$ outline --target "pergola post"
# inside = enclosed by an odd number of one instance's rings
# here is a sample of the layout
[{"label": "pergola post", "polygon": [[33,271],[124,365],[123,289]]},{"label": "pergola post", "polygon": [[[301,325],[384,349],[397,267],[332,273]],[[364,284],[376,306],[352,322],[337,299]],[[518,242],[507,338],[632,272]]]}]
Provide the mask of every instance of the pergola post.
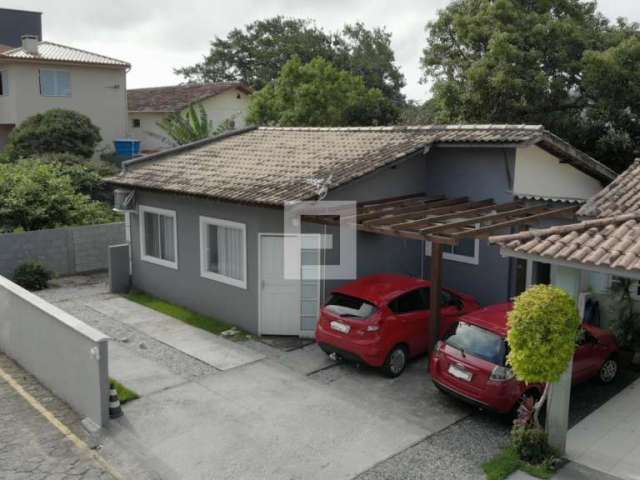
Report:
[{"label": "pergola post", "polygon": [[436,242],[432,242],[431,255],[431,277],[430,300],[429,346],[429,351],[432,351],[440,336],[440,321],[442,278],[442,254],[443,252],[442,243]]}]

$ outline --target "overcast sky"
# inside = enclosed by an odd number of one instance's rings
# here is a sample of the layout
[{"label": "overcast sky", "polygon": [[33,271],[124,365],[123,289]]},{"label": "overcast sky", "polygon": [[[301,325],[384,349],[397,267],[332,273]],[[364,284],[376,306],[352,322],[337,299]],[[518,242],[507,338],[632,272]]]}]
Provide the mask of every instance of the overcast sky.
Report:
[{"label": "overcast sky", "polygon": [[[80,0],[0,0],[0,7],[33,10],[43,12],[43,31],[44,39],[69,45],[125,60],[133,65],[128,77],[128,88],[177,84],[182,80],[173,74],[173,68],[192,64],[199,61],[208,51],[209,41],[216,36],[225,36],[233,27],[240,27],[257,19],[278,15],[315,19],[318,25],[328,31],[336,30],[346,23],[361,21],[368,26],[385,26],[391,32],[396,59],[406,77],[405,94],[411,99],[422,100],[428,96],[427,86],[420,84],[419,58],[425,43],[424,27],[449,0],[236,0],[230,1],[212,0],[114,0],[103,2]],[[600,0],[600,11],[612,19],[622,16],[640,22],[640,0]]]}]

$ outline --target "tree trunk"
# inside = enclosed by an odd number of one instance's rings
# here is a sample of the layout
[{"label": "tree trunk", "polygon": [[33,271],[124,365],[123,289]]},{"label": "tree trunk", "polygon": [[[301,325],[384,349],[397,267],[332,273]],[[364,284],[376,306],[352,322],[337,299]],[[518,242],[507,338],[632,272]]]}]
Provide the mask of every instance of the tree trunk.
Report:
[{"label": "tree trunk", "polygon": [[542,394],[539,400],[535,403],[534,407],[534,413],[533,417],[534,425],[539,428],[543,428],[539,420],[540,411],[545,402],[547,398],[550,387],[550,383],[546,383]]}]

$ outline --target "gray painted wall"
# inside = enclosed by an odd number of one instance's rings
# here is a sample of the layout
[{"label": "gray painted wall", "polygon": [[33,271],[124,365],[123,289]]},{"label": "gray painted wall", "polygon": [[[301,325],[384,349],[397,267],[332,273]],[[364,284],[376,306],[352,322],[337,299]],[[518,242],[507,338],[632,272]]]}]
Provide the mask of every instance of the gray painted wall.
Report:
[{"label": "gray painted wall", "polygon": [[[513,201],[512,182],[515,165],[515,148],[497,148],[481,147],[479,148],[433,148],[426,157],[427,179],[427,191],[432,194],[444,194],[451,197],[467,195],[471,200],[480,200],[491,197],[498,203]],[[443,285],[474,295],[482,305],[503,302],[509,298],[510,272],[510,260],[500,256],[499,249],[481,240],[479,247],[479,262],[477,266],[446,259],[443,262]],[[425,269],[427,279],[430,271],[430,258],[426,256]]]},{"label": "gray painted wall", "polygon": [[54,271],[58,275],[66,275],[107,269],[107,250],[109,245],[121,243],[125,241],[124,223],[104,224],[41,230],[20,233],[0,234],[0,274],[10,277],[17,266],[24,262],[38,260]]},{"label": "gray painted wall", "polygon": [[[215,317],[238,326],[250,332],[257,333],[258,309],[258,233],[280,233],[283,229],[283,210],[242,205],[186,196],[165,194],[137,190],[136,195],[136,204],[176,210],[178,269],[176,270],[141,260],[140,256],[139,215],[131,214],[132,262],[132,283],[133,287],[204,314]],[[200,277],[199,216],[205,216],[245,223],[246,227],[247,249],[247,288],[243,289],[206,278]]]},{"label": "gray painted wall", "polygon": [[[137,215],[131,215],[133,287],[207,315],[217,317],[256,334],[258,318],[258,233],[282,233],[283,210],[235,204],[193,197],[137,190],[137,204],[175,210],[177,217],[178,245],[178,266],[176,270],[140,260],[139,219]],[[515,159],[514,149],[486,148],[434,149],[425,156],[417,154],[400,163],[329,192],[326,200],[371,200],[413,193],[445,194],[452,197],[466,195],[473,199],[493,198],[499,202],[511,200],[510,185]],[[200,277],[199,256],[199,215],[241,222],[246,225],[247,241],[247,288],[243,289]],[[358,232],[357,276],[380,272],[401,273],[429,278],[429,259],[424,256],[424,243],[419,241]],[[476,266],[445,260],[444,285],[475,295],[484,304],[505,301],[508,297],[509,261],[500,257],[498,249],[482,242],[480,254],[480,264]],[[326,226],[326,232],[334,235],[334,249],[326,252],[325,264],[336,264],[339,258],[338,239],[335,228]],[[330,290],[345,282],[327,280],[323,286],[321,296],[325,298]],[[304,224],[303,233],[323,233],[325,226]]]},{"label": "gray painted wall", "polygon": [[0,44],[16,47],[21,46],[21,36],[26,34],[37,35],[39,39],[42,39],[41,12],[36,12],[8,9],[0,8]]},{"label": "gray painted wall", "polygon": [[130,255],[129,244],[110,245],[108,249],[108,263],[109,285],[109,291],[113,293],[127,293],[130,289]]},{"label": "gray painted wall", "polygon": [[66,402],[80,414],[89,418],[98,425],[104,426],[108,421],[108,337],[65,312],[15,284],[4,277],[0,276],[0,350],[16,361],[56,395]]}]

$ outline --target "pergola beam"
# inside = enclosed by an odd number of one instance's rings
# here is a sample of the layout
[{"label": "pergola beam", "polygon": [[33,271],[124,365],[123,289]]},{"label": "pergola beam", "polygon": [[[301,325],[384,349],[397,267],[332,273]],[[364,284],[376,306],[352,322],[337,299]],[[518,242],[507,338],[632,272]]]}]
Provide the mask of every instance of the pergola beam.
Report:
[{"label": "pergola beam", "polygon": [[528,216],[523,218],[519,218],[498,223],[493,225],[471,229],[467,231],[453,233],[449,235],[454,238],[484,238],[489,236],[497,231],[507,227],[515,226],[519,224],[528,223],[544,218],[561,215],[565,213],[574,212],[580,207],[577,206],[568,207],[548,210]]},{"label": "pergola beam", "polygon": [[363,223],[370,225],[385,225],[402,223],[408,220],[413,220],[433,214],[450,211],[454,208],[462,208],[462,205],[469,204],[467,196],[458,198],[443,200],[429,203],[419,207],[409,207],[397,210],[387,216],[377,219],[375,218],[370,220],[364,219]]},{"label": "pergola beam", "polygon": [[366,222],[370,220],[378,220],[390,215],[397,216],[403,214],[407,214],[430,210],[436,207],[449,205],[466,201],[466,197],[463,197],[451,199],[434,197],[432,198],[426,199],[409,206],[396,205],[395,207],[383,208],[382,207],[372,212],[358,213],[358,222]]},{"label": "pergola beam", "polygon": [[466,227],[502,219],[541,211],[547,208],[543,205],[537,205],[509,210],[501,212],[484,215],[476,217],[470,217],[462,220],[424,228],[419,230],[421,234],[428,234],[442,232],[449,230]]}]

